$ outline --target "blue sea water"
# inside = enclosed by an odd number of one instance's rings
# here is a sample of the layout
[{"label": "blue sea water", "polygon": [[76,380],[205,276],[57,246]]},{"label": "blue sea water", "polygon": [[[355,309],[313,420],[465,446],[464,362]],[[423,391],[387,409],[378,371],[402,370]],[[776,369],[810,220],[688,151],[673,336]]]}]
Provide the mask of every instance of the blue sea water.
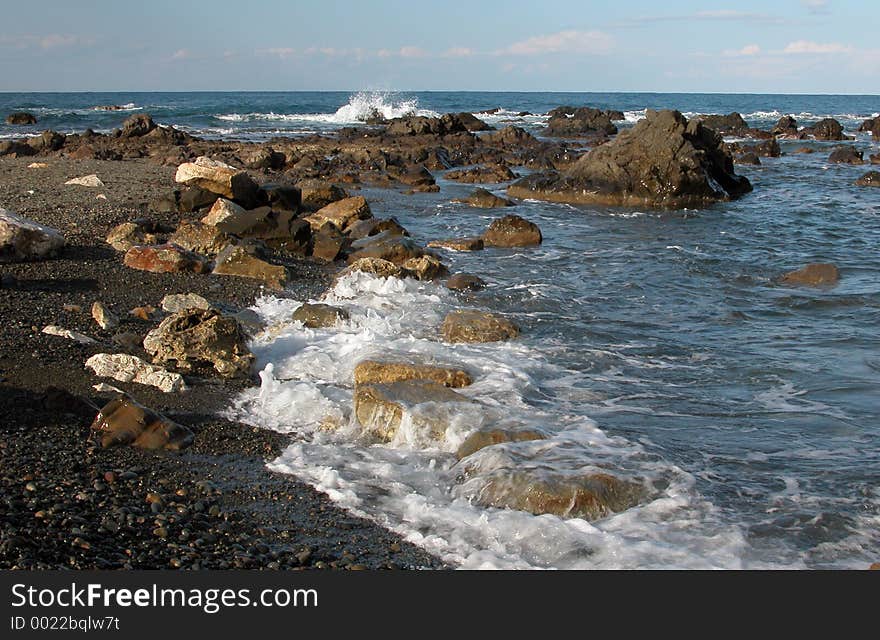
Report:
[{"label": "blue sea water", "polygon": [[[545,240],[538,249],[443,253],[454,270],[480,274],[491,286],[464,299],[436,285],[365,277],[342,279],[327,299],[346,308],[352,317],[335,330],[308,330],[287,320],[299,301],[267,297],[256,308],[275,328],[252,345],[262,372],[262,388],[238,397],[229,412],[239,418],[300,436],[271,468],[302,476],[354,511],[374,518],[462,567],[656,568],[861,568],[880,560],[880,190],[855,187],[852,182],[871,167],[828,164],[832,142],[781,141],[783,156],[736,168],[754,183],[751,195],[700,210],[676,211],[521,202],[512,210],[540,225]],[[541,136],[548,110],[563,103],[623,110],[627,127],[651,108],[676,108],[687,114],[740,112],[751,126],[767,128],[789,113],[802,125],[835,116],[865,154],[880,153],[880,145],[855,129],[880,110],[878,96],[541,93],[443,93],[359,94],[319,93],[65,94],[0,94],[0,114],[23,108],[41,118],[35,129],[110,131],[134,112],[149,112],[157,121],[211,137],[258,139],[326,132],[356,123],[375,108],[387,116],[470,111],[497,127],[511,121]],[[355,360],[382,354],[461,364],[476,373],[473,387],[461,391],[478,404],[452,416],[446,442],[426,442],[415,427],[388,446],[363,442],[344,428],[334,432],[316,427],[330,419],[344,425],[351,420],[351,373]],[[471,498],[481,475],[513,469],[559,478],[598,469],[643,482],[647,492],[640,506],[592,523],[478,507]],[[437,175],[440,193],[407,195],[391,190],[363,188],[376,216],[394,215],[420,240],[479,234],[497,212],[477,211],[451,201],[471,190]],[[500,345],[445,345],[435,335],[444,312],[463,305],[510,315],[523,329],[520,340]],[[465,474],[450,453],[470,429],[499,423],[548,431],[545,441],[490,447]],[[789,288],[776,283],[778,275],[809,262],[833,262],[841,268],[842,282],[832,289]],[[1,125],[0,137],[21,136],[23,129]],[[95,111],[93,106],[124,105],[124,112]],[[816,153],[793,153],[806,145]]]}]

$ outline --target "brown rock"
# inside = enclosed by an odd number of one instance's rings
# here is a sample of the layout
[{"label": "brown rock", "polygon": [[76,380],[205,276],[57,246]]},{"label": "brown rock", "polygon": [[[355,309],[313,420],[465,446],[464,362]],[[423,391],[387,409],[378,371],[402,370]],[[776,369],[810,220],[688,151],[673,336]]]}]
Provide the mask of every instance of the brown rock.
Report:
[{"label": "brown rock", "polygon": [[468,436],[456,451],[456,457],[460,460],[486,447],[504,443],[540,440],[547,438],[546,434],[536,430],[526,429],[521,430],[493,429],[477,431]]},{"label": "brown rock", "polygon": [[317,260],[325,262],[332,262],[341,257],[344,249],[348,247],[349,243],[348,239],[332,224],[328,224],[313,234],[312,239],[312,257]]},{"label": "brown rock", "polygon": [[232,200],[246,207],[255,206],[258,201],[257,195],[258,187],[254,181],[243,171],[221,162],[203,156],[190,163],[184,163],[178,167],[175,180],[180,183],[199,187]]},{"label": "brown rock", "polygon": [[381,234],[363,239],[352,243],[352,252],[347,259],[350,264],[364,257],[379,258],[401,265],[409,259],[433,254],[420,246],[410,238],[394,235],[390,235],[386,232]]},{"label": "brown rock", "polygon": [[485,281],[474,275],[462,273],[457,273],[450,277],[447,281],[446,285],[449,289],[458,291],[477,290],[484,288],[486,285]]},{"label": "brown rock", "polygon": [[862,152],[851,146],[843,145],[835,148],[830,155],[828,159],[829,163],[862,165],[864,161]]},{"label": "brown rock", "polygon": [[131,268],[158,273],[190,271],[196,273],[206,273],[210,270],[207,261],[204,257],[173,244],[169,243],[164,245],[142,246],[134,246],[125,253],[124,264]]},{"label": "brown rock", "polygon": [[330,223],[343,232],[348,226],[356,221],[372,217],[371,209],[363,196],[355,196],[336,201],[325,206],[315,213],[305,218],[315,231],[320,230],[325,224]]},{"label": "brown rock", "polygon": [[459,251],[471,251],[482,250],[484,247],[484,240],[480,237],[472,237],[468,238],[439,240],[430,241],[427,246],[430,248],[444,248]]},{"label": "brown rock", "polygon": [[482,208],[496,208],[516,205],[512,201],[496,196],[487,190],[482,188],[477,188],[468,198],[458,201],[468,204],[473,207]]},{"label": "brown rock", "polygon": [[237,245],[225,247],[217,256],[213,273],[217,275],[226,275],[250,278],[260,280],[273,289],[282,290],[288,279],[287,269],[283,266],[271,264],[253,255],[244,247]]},{"label": "brown rock", "polygon": [[403,277],[403,269],[399,266],[390,261],[378,258],[361,258],[351,263],[347,268],[340,272],[339,277],[358,271],[375,275],[379,277]]},{"label": "brown rock", "polygon": [[517,175],[504,165],[494,164],[483,167],[478,167],[471,169],[450,171],[446,173],[445,178],[451,180],[464,183],[500,183],[509,181],[517,178]]},{"label": "brown rock", "polygon": [[880,187],[880,172],[874,171],[870,171],[865,174],[855,181],[855,186],[876,187]]},{"label": "brown rock", "polygon": [[215,256],[228,247],[236,243],[236,239],[221,231],[216,227],[195,221],[182,221],[175,232],[169,237],[168,241],[187,250],[207,256]]},{"label": "brown rock", "polygon": [[453,343],[461,342],[470,343],[503,341],[515,338],[519,335],[519,328],[508,320],[490,313],[470,310],[451,311],[445,318],[441,328],[441,332],[444,340]]},{"label": "brown rock", "polygon": [[401,265],[406,276],[407,275],[423,281],[436,279],[448,275],[448,268],[440,260],[433,256],[429,255],[422,255],[422,256],[411,258],[407,260]]},{"label": "brown rock", "polygon": [[787,273],[782,277],[781,282],[785,284],[818,287],[830,287],[835,285],[839,282],[840,276],[838,268],[834,265],[829,263],[811,263],[798,270]]},{"label": "brown rock", "polygon": [[389,232],[385,235],[410,236],[409,232],[401,225],[397,219],[392,217],[387,219],[370,218],[363,220],[359,220],[348,225],[345,230],[345,235],[352,240],[356,240],[377,235],[384,232]]},{"label": "brown rock", "polygon": [[106,238],[106,242],[117,251],[121,252],[125,252],[137,245],[157,245],[162,243],[162,235],[158,233],[158,229],[155,224],[145,221],[134,221],[122,223],[111,229]]},{"label": "brown rock", "polygon": [[341,200],[348,197],[347,192],[340,187],[331,183],[321,180],[310,179],[297,183],[296,187],[301,191],[301,205],[304,210],[309,211],[317,211],[331,203]]},{"label": "brown rock", "polygon": [[349,315],[347,311],[341,308],[325,304],[314,304],[306,303],[295,310],[292,316],[292,320],[301,322],[305,327],[312,328],[322,328],[335,326],[339,321],[348,319]]},{"label": "brown rock", "polygon": [[407,363],[370,360],[363,360],[355,367],[354,374],[355,385],[371,384],[388,384],[408,380],[419,380],[426,381],[452,388],[458,388],[469,386],[472,382],[471,376],[463,370],[447,367]]},{"label": "brown rock", "polygon": [[509,215],[493,221],[483,236],[484,245],[494,247],[523,247],[540,245],[542,241],[542,235],[538,226],[518,216]]},{"label": "brown rock", "polygon": [[194,439],[193,433],[186,427],[170,420],[164,416],[141,405],[129,397],[121,395],[108,403],[101,409],[90,428],[100,437],[101,446],[105,448],[120,445],[129,445],[144,449],[155,449],[178,450],[188,447]]}]

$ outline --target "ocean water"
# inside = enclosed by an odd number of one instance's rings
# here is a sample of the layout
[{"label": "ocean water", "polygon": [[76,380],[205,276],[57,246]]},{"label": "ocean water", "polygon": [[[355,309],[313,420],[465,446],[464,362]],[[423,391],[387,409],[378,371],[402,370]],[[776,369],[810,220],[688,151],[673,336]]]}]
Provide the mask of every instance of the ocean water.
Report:
[{"label": "ocean water", "polygon": [[[227,413],[250,423],[297,435],[270,468],[304,478],[347,508],[381,522],[460,568],[864,568],[880,555],[880,191],[851,185],[868,168],[827,163],[832,142],[781,141],[784,156],[736,168],[754,183],[753,194],[699,210],[672,211],[523,202],[510,210],[539,224],[545,239],[539,248],[443,253],[452,270],[478,274],[490,284],[485,291],[462,295],[435,284],[357,274],[340,279],[322,300],[348,309],[350,318],[332,329],[310,330],[288,319],[303,301],[267,295],[254,306],[271,327],[253,341],[262,385],[233,399]],[[157,121],[209,136],[252,139],[330,131],[365,118],[374,108],[386,115],[472,111],[498,127],[510,120],[541,135],[546,111],[563,103],[623,110],[627,126],[650,108],[673,107],[690,114],[740,112],[752,126],[769,127],[783,114],[794,114],[802,126],[827,116],[838,117],[865,155],[880,152],[880,145],[854,129],[880,109],[880,97],[668,94],[349,93],[229,94],[0,94],[0,114],[23,108],[37,113],[41,128],[111,130],[133,111],[149,111]],[[353,365],[366,357],[396,357],[465,367],[476,382],[461,391],[472,403],[418,406],[389,445],[365,441],[351,421]],[[477,506],[472,499],[488,478],[520,471],[555,480],[600,470],[630,480],[643,488],[639,505],[594,522]],[[499,214],[450,202],[473,189],[438,176],[439,193],[407,195],[391,190],[362,189],[377,216],[396,216],[419,241],[478,234]],[[437,334],[446,311],[469,307],[505,314],[522,327],[522,337],[510,342],[479,345],[443,344]],[[469,432],[488,426],[541,429],[548,439],[491,446],[458,464],[453,453]],[[841,268],[842,280],[833,290],[790,288],[775,283],[776,276],[809,262],[833,262]],[[450,425],[440,440],[419,428],[419,414],[441,417]],[[94,112],[97,104],[128,104],[127,112]],[[812,154],[791,153],[804,145],[817,150]]]}]

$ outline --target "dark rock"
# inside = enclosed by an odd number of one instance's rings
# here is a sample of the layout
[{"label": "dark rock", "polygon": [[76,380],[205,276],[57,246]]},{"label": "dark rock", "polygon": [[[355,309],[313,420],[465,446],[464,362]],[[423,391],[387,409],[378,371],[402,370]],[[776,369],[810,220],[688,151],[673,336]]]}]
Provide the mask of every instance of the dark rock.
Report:
[{"label": "dark rock", "polygon": [[474,132],[491,130],[494,128],[470,113],[461,112],[453,115],[464,125],[467,131]]},{"label": "dark rock", "polygon": [[150,114],[134,114],[128,118],[123,122],[121,132],[121,137],[125,138],[140,137],[147,135],[154,130],[157,126],[153,121]]},{"label": "dark rock", "polygon": [[301,205],[304,210],[309,211],[318,211],[329,204],[348,197],[347,192],[339,186],[323,180],[310,179],[297,183],[296,187],[300,189],[301,193]]},{"label": "dark rock", "polygon": [[538,226],[516,215],[508,215],[498,219],[494,220],[483,235],[483,239],[486,246],[495,247],[523,247],[540,245],[542,241],[542,235]]},{"label": "dark rock", "polygon": [[245,166],[250,169],[258,170],[265,169],[276,170],[283,169],[287,162],[287,158],[285,154],[281,152],[277,152],[270,147],[259,147],[243,157],[243,161]]},{"label": "dark rock", "polygon": [[481,188],[477,188],[468,198],[459,201],[471,205],[469,206],[480,208],[496,208],[500,207],[515,206],[514,202],[497,196],[485,189]]},{"label": "dark rock", "polygon": [[835,147],[828,159],[829,163],[862,165],[864,162],[863,157],[863,153],[852,146],[846,145]]},{"label": "dark rock", "polygon": [[178,211],[182,213],[194,213],[213,206],[221,195],[197,186],[190,186],[179,192],[178,203]]},{"label": "dark rock", "polygon": [[723,135],[745,134],[749,129],[748,125],[744,120],[740,114],[735,112],[725,115],[701,115],[694,118],[699,120],[707,127]]},{"label": "dark rock", "polygon": [[793,116],[787,115],[780,118],[771,130],[771,134],[776,135],[789,136],[793,137],[797,135],[798,131],[798,127],[796,119]]},{"label": "dark rock", "polygon": [[375,236],[365,238],[352,243],[352,252],[347,259],[350,264],[362,258],[379,258],[400,265],[410,259],[432,254],[409,238],[401,236],[383,233]]},{"label": "dark rock", "polygon": [[843,133],[843,126],[835,119],[831,118],[827,118],[821,120],[812,126],[805,129],[801,132],[801,135],[811,135],[817,140],[839,141],[852,139]]},{"label": "dark rock", "polygon": [[6,116],[5,121],[7,125],[32,125],[37,123],[37,118],[33,114],[26,112],[15,112]]},{"label": "dark rock", "polygon": [[282,209],[280,210],[298,211],[302,200],[302,193],[300,189],[292,185],[273,183],[268,183],[260,186],[260,191],[265,194],[265,198],[269,206],[275,210]]},{"label": "dark rock", "polygon": [[[438,118],[420,116],[408,116],[390,120],[385,133],[390,136],[403,136],[430,135],[443,136],[456,133],[468,133],[467,125],[458,114],[445,114]],[[472,115],[467,115],[476,120]]]},{"label": "dark rock", "polygon": [[445,178],[451,180],[464,183],[503,183],[514,179],[518,176],[506,166],[498,164],[476,167],[471,169],[450,171],[446,173]]},{"label": "dark rock", "polygon": [[522,128],[515,126],[508,126],[496,132],[485,135],[482,139],[485,142],[505,146],[518,147],[536,144],[538,141],[534,136]]},{"label": "dark rock", "polygon": [[38,137],[29,140],[28,144],[33,147],[36,151],[46,153],[44,152],[56,151],[60,149],[64,146],[66,139],[66,135],[50,130],[46,130]]},{"label": "dark rock", "polygon": [[332,262],[341,257],[345,249],[349,246],[350,242],[348,238],[332,224],[328,224],[313,233],[312,239],[312,250],[311,254],[314,259],[324,262]]},{"label": "dark rock", "polygon": [[321,328],[334,326],[341,320],[348,319],[349,315],[344,309],[325,304],[315,304],[305,303],[296,310],[292,316],[292,320],[301,322],[305,327],[312,328]]},{"label": "dark rock", "polygon": [[761,165],[761,162],[757,154],[752,152],[748,152],[736,157],[735,162],[736,164],[751,165]]},{"label": "dark rock", "polygon": [[457,273],[450,277],[447,281],[446,285],[449,289],[458,291],[479,290],[485,288],[486,284],[484,280],[474,275],[462,273]]},{"label": "dark rock", "polygon": [[855,181],[855,186],[874,187],[880,187],[880,172],[874,171],[870,171],[865,174]]},{"label": "dark rock", "polygon": [[556,136],[572,136],[601,134],[606,135],[612,135],[617,133],[618,129],[613,123],[607,112],[589,107],[583,107],[576,109],[569,113],[569,107],[561,107],[551,111],[547,126],[548,134]]},{"label": "dark rock", "polygon": [[840,276],[838,268],[834,264],[826,263],[811,263],[796,271],[792,271],[782,276],[781,281],[784,284],[817,287],[828,287],[836,285],[839,282]]},{"label": "dark rock", "polygon": [[363,220],[359,220],[348,225],[345,231],[345,235],[352,240],[357,240],[387,232],[391,235],[410,236],[409,232],[403,227],[396,218],[392,217],[387,219],[371,218]]}]

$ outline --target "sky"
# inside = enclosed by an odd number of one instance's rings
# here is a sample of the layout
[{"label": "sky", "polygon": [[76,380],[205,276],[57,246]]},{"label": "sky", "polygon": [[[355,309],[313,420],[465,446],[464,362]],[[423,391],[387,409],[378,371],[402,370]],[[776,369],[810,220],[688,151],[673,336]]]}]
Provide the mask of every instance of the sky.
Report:
[{"label": "sky", "polygon": [[0,25],[0,91],[404,90],[519,91],[605,91],[880,94],[880,3],[876,0],[652,1],[598,2],[587,0],[484,0],[427,2],[416,0],[149,0],[44,0],[4,3]]}]

